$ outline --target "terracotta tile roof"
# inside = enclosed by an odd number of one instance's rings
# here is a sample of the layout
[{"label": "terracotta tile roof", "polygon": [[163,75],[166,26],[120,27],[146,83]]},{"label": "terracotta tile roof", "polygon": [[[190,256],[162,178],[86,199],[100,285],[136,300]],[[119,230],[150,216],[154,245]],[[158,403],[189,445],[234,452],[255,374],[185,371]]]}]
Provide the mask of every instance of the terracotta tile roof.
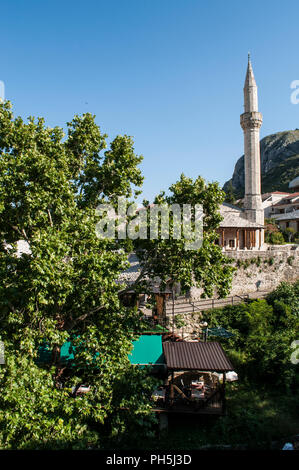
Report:
[{"label": "terracotta tile roof", "polygon": [[287,195],[287,196],[283,198],[278,202],[275,204],[273,205],[275,206],[286,205],[288,202],[286,201],[290,201],[289,203],[291,204],[293,199],[295,199],[299,197],[299,192],[295,192],[297,193],[291,193]]},{"label": "terracotta tile roof", "polygon": [[288,195],[292,193],[278,191],[274,191],[274,192],[269,193],[272,194],[283,194]]}]

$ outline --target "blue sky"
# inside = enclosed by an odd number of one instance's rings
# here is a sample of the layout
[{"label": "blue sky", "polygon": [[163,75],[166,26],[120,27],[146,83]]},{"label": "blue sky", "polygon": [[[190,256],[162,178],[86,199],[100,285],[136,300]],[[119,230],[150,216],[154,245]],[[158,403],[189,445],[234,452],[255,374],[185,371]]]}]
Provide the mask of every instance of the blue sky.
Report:
[{"label": "blue sky", "polygon": [[291,82],[299,79],[298,25],[299,5],[297,0],[206,1],[196,0],[99,0],[75,1],[63,0],[0,0],[0,37],[1,43],[0,80],[5,82],[6,98],[13,102],[15,113],[24,116],[44,116],[48,125],[64,125],[76,113],[90,112],[96,114],[96,121],[111,138],[125,133],[134,137],[136,152],[144,156],[142,170],[145,177],[143,196],[150,200],[161,190],[166,190],[182,173],[194,177],[201,175],[209,181],[218,181],[222,184],[231,176],[236,160],[243,152],[243,134],[238,120],[243,108],[243,86],[249,49],[259,90],[259,106],[264,118],[260,137],[279,131],[299,128],[299,105],[290,104]]}]

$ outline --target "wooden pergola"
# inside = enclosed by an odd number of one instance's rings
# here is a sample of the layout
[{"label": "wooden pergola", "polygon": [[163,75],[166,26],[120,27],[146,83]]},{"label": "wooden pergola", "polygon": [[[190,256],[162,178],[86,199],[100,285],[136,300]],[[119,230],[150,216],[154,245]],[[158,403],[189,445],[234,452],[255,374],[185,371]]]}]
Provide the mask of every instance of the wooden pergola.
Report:
[{"label": "wooden pergola", "polygon": [[[223,415],[225,412],[225,391],[226,373],[234,370],[233,366],[218,342],[163,342],[163,351],[167,368],[168,374],[167,384],[164,385],[165,397],[164,404],[154,408],[154,411],[161,413],[183,413],[212,414]],[[200,376],[212,377],[215,372],[223,375],[223,380],[221,384],[217,380],[207,385],[205,381],[201,382],[198,380]],[[196,387],[202,385],[200,392]]]}]

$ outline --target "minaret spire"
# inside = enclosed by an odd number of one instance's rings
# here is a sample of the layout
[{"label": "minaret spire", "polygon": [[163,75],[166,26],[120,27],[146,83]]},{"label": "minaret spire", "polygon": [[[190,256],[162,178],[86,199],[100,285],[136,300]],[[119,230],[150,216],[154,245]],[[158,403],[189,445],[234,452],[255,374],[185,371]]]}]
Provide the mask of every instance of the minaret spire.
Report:
[{"label": "minaret spire", "polygon": [[257,87],[254,75],[250,58],[250,53],[248,53],[248,63],[245,81],[244,86],[244,108],[245,113],[248,112],[254,112],[252,111],[258,112],[258,106]]},{"label": "minaret spire", "polygon": [[250,221],[263,225],[264,223],[264,213],[262,208],[261,193],[261,174],[260,151],[260,128],[262,124],[262,116],[258,109],[258,102],[257,87],[250,58],[250,54],[248,54],[248,63],[244,87],[244,112],[241,116],[241,126],[244,132],[244,153],[245,175],[245,200],[244,205],[246,216]]}]

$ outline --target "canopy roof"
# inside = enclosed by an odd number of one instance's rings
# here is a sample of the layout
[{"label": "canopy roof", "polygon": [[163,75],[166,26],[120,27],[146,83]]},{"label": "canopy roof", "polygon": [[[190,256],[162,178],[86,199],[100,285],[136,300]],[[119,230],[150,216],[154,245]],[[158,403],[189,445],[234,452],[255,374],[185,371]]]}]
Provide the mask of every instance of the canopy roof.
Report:
[{"label": "canopy roof", "polygon": [[194,370],[209,371],[226,372],[234,370],[233,366],[218,342],[163,342],[163,349],[168,369],[177,370]]},{"label": "canopy roof", "polygon": [[[162,347],[162,338],[161,334],[153,334],[149,335],[141,335],[137,340],[132,342],[133,348],[128,357],[131,363],[131,364],[144,365],[148,365],[152,364],[157,365],[165,364]],[[69,340],[62,345],[60,353],[60,361],[64,363],[70,363],[74,361],[75,355],[75,348]],[[49,363],[51,360],[52,350],[45,342],[39,349],[38,362],[45,363]],[[99,352],[94,355],[97,356]]]},{"label": "canopy roof", "polygon": [[151,365],[149,364],[158,365],[164,365],[165,363],[163,355],[162,344],[162,339],[161,335],[141,335],[137,340],[133,342],[133,348],[129,357],[131,364],[142,365]]},{"label": "canopy roof", "polygon": [[211,336],[216,336],[229,338],[234,336],[234,334],[226,330],[225,328],[221,327],[216,327],[212,328],[208,328],[207,331],[208,335]]}]

